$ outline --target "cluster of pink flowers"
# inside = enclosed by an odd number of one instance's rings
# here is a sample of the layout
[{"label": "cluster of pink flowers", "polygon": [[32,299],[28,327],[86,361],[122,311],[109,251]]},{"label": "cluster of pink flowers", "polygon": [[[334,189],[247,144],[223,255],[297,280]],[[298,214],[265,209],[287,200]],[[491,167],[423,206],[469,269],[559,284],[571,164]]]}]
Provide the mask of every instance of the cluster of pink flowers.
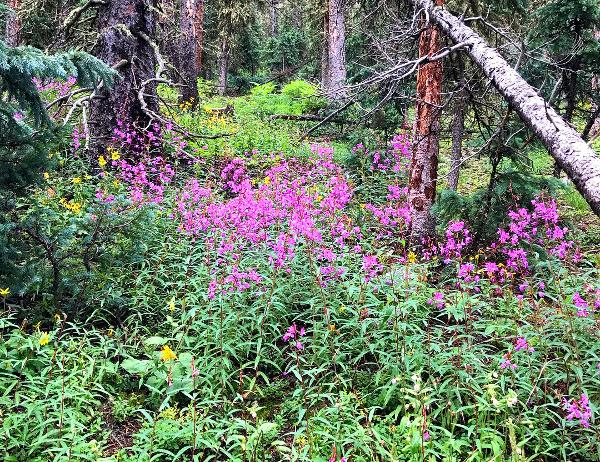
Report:
[{"label": "cluster of pink flowers", "polygon": [[283,339],[285,342],[289,342],[293,343],[297,350],[302,350],[303,346],[300,340],[300,338],[304,336],[306,332],[305,331],[304,326],[298,330],[295,323],[288,328],[286,333],[284,334]]},{"label": "cluster of pink flowers", "polygon": [[440,309],[444,307],[443,294],[440,292],[435,291],[437,292],[434,293],[433,299],[428,299],[427,303],[431,305],[435,304],[436,303],[438,308]]},{"label": "cluster of pink flowers", "polygon": [[591,408],[589,404],[589,400],[585,394],[582,394],[579,400],[573,399],[569,401],[565,398],[563,398],[563,405],[568,413],[566,417],[568,421],[572,421],[574,419],[579,419],[581,425],[587,428],[591,425],[589,422],[592,416]]},{"label": "cluster of pink flowers", "polygon": [[[535,352],[535,349],[528,344],[526,339],[522,337],[518,337],[514,349],[516,353],[521,350],[525,351],[529,351],[531,353]],[[513,368],[511,369],[516,370],[517,366],[512,357],[510,353],[506,353],[508,354],[503,355],[503,361],[500,365],[501,369],[505,369],[508,367]]]},{"label": "cluster of pink flowers", "polygon": [[[157,127],[142,135],[130,127],[121,125],[115,131],[115,141],[123,150],[134,154],[121,156],[112,161],[127,189],[130,200],[139,206],[149,203],[163,204],[167,193],[175,198],[175,205],[166,215],[178,223],[179,232],[193,241],[201,239],[214,257],[206,257],[213,276],[208,288],[208,298],[214,298],[218,292],[242,291],[258,286],[255,291],[257,295],[265,291],[261,285],[263,268],[242,268],[242,252],[259,252],[265,255],[271,268],[281,268],[290,273],[292,263],[299,250],[311,249],[313,261],[321,277],[320,282],[324,287],[348,273],[341,262],[351,256],[362,258],[366,282],[370,282],[384,269],[376,256],[363,250],[361,244],[365,227],[356,224],[345,209],[353,196],[352,182],[333,161],[333,148],[314,145],[307,163],[275,154],[262,154],[256,151],[228,159],[222,165],[211,168],[207,179],[203,183],[194,178],[181,181],[176,177],[189,156],[181,156],[186,146],[172,133],[167,136]],[[405,187],[400,187],[396,175],[391,180],[387,206],[365,204],[365,210],[371,212],[370,219],[376,226],[377,239],[393,235],[409,221]],[[391,172],[405,168],[408,151],[405,135],[394,138],[393,149],[386,153]],[[104,201],[112,201],[115,197],[99,189],[97,197]],[[167,141],[169,157],[155,153]],[[266,167],[261,178],[256,174]],[[202,162],[198,157],[192,163]]]}]

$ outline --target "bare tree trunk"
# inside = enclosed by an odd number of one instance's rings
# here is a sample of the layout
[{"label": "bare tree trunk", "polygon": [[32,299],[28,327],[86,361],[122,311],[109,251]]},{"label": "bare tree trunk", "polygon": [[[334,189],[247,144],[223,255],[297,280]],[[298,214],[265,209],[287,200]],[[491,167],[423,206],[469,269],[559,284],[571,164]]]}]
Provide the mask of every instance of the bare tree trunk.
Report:
[{"label": "bare tree trunk", "polygon": [[[420,65],[417,74],[417,80],[415,110],[415,118],[413,132],[413,154],[411,158],[408,191],[408,200],[411,211],[411,240],[418,245],[422,239],[427,239],[435,235],[435,221],[430,211],[435,199],[438,164],[439,144],[441,117],[441,96],[443,72],[442,59],[437,61]],[[419,52],[419,57],[434,56],[439,52],[442,43],[439,28],[430,23],[420,37]]]},{"label": "bare tree trunk", "polygon": [[201,70],[203,45],[204,15],[204,0],[196,0],[195,26],[194,30],[196,35],[196,70],[199,75]]},{"label": "bare tree trunk", "polygon": [[227,89],[227,75],[228,71],[229,51],[229,41],[226,33],[223,37],[221,47],[221,51],[218,64],[219,69],[218,92],[219,95],[223,96]]},{"label": "bare tree trunk", "polygon": [[277,37],[278,33],[278,27],[277,6],[277,0],[271,0],[271,36],[273,37]]},{"label": "bare tree trunk", "polygon": [[4,40],[7,46],[12,47],[19,46],[20,42],[20,36],[22,25],[21,20],[16,13],[19,9],[21,5],[21,0],[8,0],[7,6],[13,10],[6,16],[5,33]]},{"label": "bare tree trunk", "polygon": [[588,203],[596,215],[600,216],[600,157],[580,136],[569,124],[565,122],[507,62],[495,49],[491,47],[477,34],[447,10],[437,7],[432,0],[410,0],[418,8],[424,8],[441,29],[456,43],[464,43],[468,54],[476,63],[527,125],[538,137],[551,156],[556,160],[580,193]]},{"label": "bare tree trunk", "polygon": [[[577,85],[577,73],[580,67],[579,58],[575,56],[569,66],[563,72],[564,89],[567,103],[563,117],[567,122],[571,123],[576,105]],[[553,170],[553,176],[560,179],[561,169],[556,159]]]},{"label": "bare tree trunk", "polygon": [[323,18],[323,40],[322,45],[321,68],[321,83],[322,91],[325,92],[329,91],[330,87],[329,50],[329,14],[330,13],[326,12]]},{"label": "bare tree trunk", "polygon": [[161,47],[161,51],[169,63],[175,69],[169,69],[169,77],[175,82],[181,82],[180,74],[176,71],[180,68],[180,54],[178,44],[180,37],[179,27],[177,27],[176,14],[176,9],[173,0],[160,0],[162,13],[159,18],[159,22],[161,33],[161,38],[160,43]]},{"label": "bare tree trunk", "polygon": [[335,100],[346,98],[348,94],[345,88],[346,80],[345,36],[345,14],[344,10],[345,4],[345,0],[329,0],[329,65],[330,83],[329,81],[330,90],[328,97]]},{"label": "bare tree trunk", "polygon": [[294,27],[297,31],[301,31],[302,29],[302,18],[301,5],[300,1],[297,1],[294,6],[293,15]]},{"label": "bare tree trunk", "polygon": [[[141,83],[155,77],[156,54],[152,46],[146,39],[155,40],[156,28],[156,4],[151,0],[111,0],[100,6],[98,16],[98,23],[100,31],[98,57],[109,65],[122,63],[119,69],[122,79],[116,79],[112,90],[104,91],[103,98],[94,100],[90,108],[89,128],[96,156],[106,155],[106,148],[110,145],[114,131],[120,121],[124,126],[130,124],[142,128],[148,125],[152,118],[144,111],[138,94]],[[156,85],[148,84],[146,90],[145,101],[149,110],[157,112],[158,108],[156,93]]]},{"label": "bare tree trunk", "polygon": [[448,190],[456,191],[458,186],[460,168],[462,159],[462,146],[464,134],[464,128],[465,114],[467,99],[467,94],[464,64],[461,54],[457,55],[459,71],[459,89],[456,97],[455,110],[452,129],[452,141],[450,161],[450,168],[447,185]]},{"label": "bare tree trunk", "polygon": [[197,47],[195,26],[196,0],[180,0],[180,20],[181,40],[179,46],[179,71],[183,79],[182,98],[183,102],[191,102],[193,110],[198,102],[197,69],[196,71],[197,57]]}]

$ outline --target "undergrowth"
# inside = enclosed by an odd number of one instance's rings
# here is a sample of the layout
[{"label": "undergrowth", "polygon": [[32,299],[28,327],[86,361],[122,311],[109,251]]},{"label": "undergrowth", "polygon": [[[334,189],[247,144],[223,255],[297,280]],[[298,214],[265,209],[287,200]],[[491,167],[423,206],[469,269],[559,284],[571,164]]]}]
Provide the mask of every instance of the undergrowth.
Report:
[{"label": "undergrowth", "polygon": [[[94,172],[74,152],[61,154],[62,166],[20,207],[46,217],[43,239],[50,240],[54,229],[69,229],[44,256],[58,255],[59,277],[55,293],[44,293],[42,282],[27,289],[45,303],[24,317],[18,285],[1,286],[0,355],[0,453],[4,460],[190,461],[229,460],[401,461],[600,460],[597,412],[600,399],[600,293],[598,257],[581,250],[558,215],[555,201],[546,193],[501,203],[507,210],[483,248],[472,250],[474,233],[464,221],[449,220],[437,242],[425,243],[419,252],[407,246],[406,169],[410,152],[406,136],[398,135],[387,150],[358,145],[339,163],[328,143],[282,153],[269,143],[284,147],[283,136],[262,140],[260,145],[221,138],[210,140],[187,137],[165,127],[143,135],[126,126],[118,128],[112,149],[96,161],[99,169]],[[181,124],[204,134],[243,129],[233,118],[203,108],[194,114],[183,106],[178,117]],[[40,280],[54,280],[51,265],[40,269]]]}]

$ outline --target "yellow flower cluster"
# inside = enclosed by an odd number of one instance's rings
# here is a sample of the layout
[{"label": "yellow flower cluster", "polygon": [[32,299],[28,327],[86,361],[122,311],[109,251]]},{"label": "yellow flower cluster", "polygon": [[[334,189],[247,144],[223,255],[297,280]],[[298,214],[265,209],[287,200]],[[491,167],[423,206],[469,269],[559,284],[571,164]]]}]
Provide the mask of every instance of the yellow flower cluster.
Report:
[{"label": "yellow flower cluster", "polygon": [[9,287],[5,288],[7,289],[0,289],[0,296],[4,296],[3,297],[7,296],[10,292]]},{"label": "yellow flower cluster", "polygon": [[81,184],[81,178],[77,177],[72,179],[72,183],[77,184]]},{"label": "yellow flower cluster", "polygon": [[120,155],[118,150],[112,147],[108,147],[107,150],[110,155],[112,160],[116,160],[120,159]]},{"label": "yellow flower cluster", "polygon": [[98,160],[99,164],[102,168],[106,165],[107,161],[105,160],[104,156],[100,156]]},{"label": "yellow flower cluster", "polygon": [[61,198],[59,202],[62,206],[69,210],[71,210],[76,213],[79,213],[82,205],[82,203],[66,201],[68,200],[65,198]]},{"label": "yellow flower cluster", "polygon": [[49,343],[50,339],[50,337],[48,333],[44,332],[40,332],[40,336],[39,343],[43,346]]},{"label": "yellow flower cluster", "polygon": [[[202,125],[212,129],[224,128],[233,123],[233,118],[229,117],[223,116],[216,112],[213,112],[209,107],[207,112],[212,113],[211,117],[202,122]],[[232,132],[236,130],[236,126],[234,124]],[[204,110],[207,110],[206,106]]]},{"label": "yellow flower cluster", "polygon": [[165,345],[164,345],[162,350],[161,351],[163,363],[164,362],[171,360],[171,359],[176,360],[177,358],[176,354],[171,350],[169,346]]},{"label": "yellow flower cluster", "polygon": [[193,96],[190,100],[180,104],[179,107],[182,112],[184,112],[189,109],[190,109],[193,103],[194,99]]}]

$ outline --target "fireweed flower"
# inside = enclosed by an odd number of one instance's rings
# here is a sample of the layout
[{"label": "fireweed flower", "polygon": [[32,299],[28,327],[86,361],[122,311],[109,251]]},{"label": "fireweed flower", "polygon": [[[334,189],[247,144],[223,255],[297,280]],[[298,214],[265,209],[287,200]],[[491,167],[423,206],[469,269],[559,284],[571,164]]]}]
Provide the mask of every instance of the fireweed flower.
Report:
[{"label": "fireweed flower", "polygon": [[587,428],[590,426],[589,421],[592,417],[591,408],[589,404],[589,400],[585,394],[582,394],[579,400],[573,399],[569,402],[566,398],[563,398],[563,406],[568,413],[566,417],[567,421],[572,421],[574,419],[579,419],[581,425]]},{"label": "fireweed flower", "polygon": [[511,358],[510,354],[507,354],[503,355],[504,362],[500,364],[501,369],[505,369],[510,366],[513,370],[516,370],[517,366],[511,362]]},{"label": "fireweed flower", "polygon": [[585,302],[577,291],[575,291],[573,296],[572,299],[576,306],[579,307],[587,307],[587,302]]},{"label": "fireweed flower", "polygon": [[304,328],[298,330],[295,323],[288,328],[286,333],[284,334],[283,339],[286,342],[290,342],[294,343],[294,345],[298,350],[302,350],[303,346],[298,337],[303,337],[306,332]]},{"label": "fireweed flower", "polygon": [[529,347],[525,338],[518,338],[516,343],[515,350],[516,351],[518,351],[522,349],[524,350],[528,350],[532,353],[536,350],[532,347]]}]

